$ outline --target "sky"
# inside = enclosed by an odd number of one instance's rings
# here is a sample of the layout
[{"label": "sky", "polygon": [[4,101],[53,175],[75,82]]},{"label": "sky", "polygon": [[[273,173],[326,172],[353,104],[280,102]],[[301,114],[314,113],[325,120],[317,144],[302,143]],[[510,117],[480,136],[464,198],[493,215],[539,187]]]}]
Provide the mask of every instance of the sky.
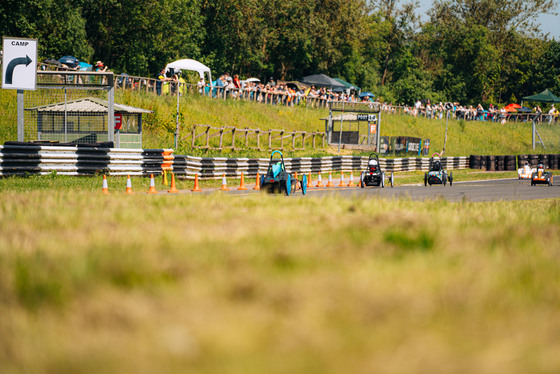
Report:
[{"label": "sky", "polygon": [[[554,38],[558,41],[560,41],[560,15],[553,16],[551,15],[542,15],[538,20],[541,24],[541,29],[545,32],[550,33],[550,38]],[[427,20],[426,12],[430,9],[433,1],[431,0],[419,0],[420,6],[417,11],[421,16],[421,20]],[[560,9],[556,8],[556,12],[560,13]]]}]

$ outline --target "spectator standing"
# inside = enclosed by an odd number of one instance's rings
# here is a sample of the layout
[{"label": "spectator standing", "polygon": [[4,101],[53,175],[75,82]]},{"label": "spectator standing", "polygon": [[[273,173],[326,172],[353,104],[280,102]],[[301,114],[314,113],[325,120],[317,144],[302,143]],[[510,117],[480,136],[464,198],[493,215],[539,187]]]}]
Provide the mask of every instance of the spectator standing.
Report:
[{"label": "spectator standing", "polygon": [[548,113],[549,115],[549,125],[552,124],[553,121],[556,122],[556,119],[558,115],[558,111],[554,106],[554,104],[552,104],[551,108]]},{"label": "spectator standing", "polygon": [[201,77],[197,85],[198,92],[202,95],[204,92],[205,83],[204,78]]},{"label": "spectator standing", "polygon": [[414,107],[413,113],[414,117],[418,117],[417,116],[421,109],[422,105],[421,101],[418,99],[415,104]]},{"label": "spectator standing", "polygon": [[158,81],[156,84],[156,90],[158,95],[160,95],[163,93],[169,93],[169,83],[170,79],[166,77],[165,70],[163,68],[158,76]]},{"label": "spectator standing", "polygon": [[274,81],[273,77],[270,77],[269,82],[267,84],[272,88],[276,86],[276,82]]},{"label": "spectator standing", "polygon": [[108,70],[108,66],[104,66],[104,63],[101,61],[97,61],[95,65],[95,72],[106,72]]},{"label": "spectator standing", "polygon": [[432,118],[432,107],[430,102],[428,99],[426,106],[426,118]]},{"label": "spectator standing", "polygon": [[240,89],[241,87],[241,83],[239,77],[238,73],[237,75],[236,73],[233,78],[233,83],[235,87],[235,88]]},{"label": "spectator standing", "polygon": [[477,105],[476,112],[476,118],[481,121],[485,120],[484,119],[484,109],[480,103]]},{"label": "spectator standing", "polygon": [[501,121],[500,121],[502,125],[506,124],[507,118],[507,113],[504,106],[500,110],[500,112],[499,117]]},{"label": "spectator standing", "polygon": [[535,117],[538,124],[541,120],[542,110],[538,105],[533,109],[536,113],[536,117]]}]

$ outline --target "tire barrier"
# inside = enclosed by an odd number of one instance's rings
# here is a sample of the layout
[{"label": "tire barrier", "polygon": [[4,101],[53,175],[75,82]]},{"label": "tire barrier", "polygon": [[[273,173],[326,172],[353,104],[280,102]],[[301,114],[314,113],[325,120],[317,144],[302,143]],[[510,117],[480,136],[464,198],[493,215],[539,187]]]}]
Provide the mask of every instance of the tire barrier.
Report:
[{"label": "tire barrier", "polygon": [[551,154],[553,155],[549,155],[549,168],[551,169],[558,170],[559,166],[559,160],[560,156],[555,154]]},{"label": "tire barrier", "polygon": [[[164,171],[173,171],[178,178],[194,179],[196,173],[200,179],[217,179],[223,176],[239,178],[243,172],[246,176],[266,173],[270,158],[227,158],[223,157],[205,158],[181,155],[173,155],[173,149],[132,149],[112,148],[107,146],[81,145],[39,145],[26,143],[6,142],[5,146],[0,146],[0,176],[35,174],[48,174],[55,172],[64,175],[91,175],[95,174],[149,176],[150,174],[159,175]],[[560,154],[544,154],[542,155],[508,155],[492,156],[472,155],[468,157],[443,157],[442,166],[449,170],[466,168],[495,171],[514,171],[528,161],[531,167],[536,167],[538,163],[543,163],[547,169],[559,170]],[[308,173],[315,174],[342,171],[362,170],[367,167],[368,157],[363,156],[333,156],[318,158],[303,157],[299,158],[284,158],[285,164],[289,172]],[[429,158],[412,157],[391,159],[379,158],[380,166],[388,172],[425,171],[429,169]]]},{"label": "tire barrier", "polygon": [[[247,175],[266,174],[270,159],[266,158],[251,159],[247,158],[204,158],[181,155],[175,155],[173,162],[173,172],[181,178],[194,179],[196,174],[202,179],[218,179],[224,176],[238,178],[243,174]],[[354,156],[333,156],[320,158],[284,158],[284,162],[288,172],[307,173],[317,174],[340,171],[347,172],[354,170],[362,170],[367,167],[368,157]],[[380,166],[390,172],[417,171],[427,171],[429,167],[429,158],[401,158],[391,159],[379,158]],[[443,167],[447,169],[465,169],[469,167],[469,157],[443,157],[442,162]]]},{"label": "tire barrier", "polygon": [[515,171],[523,166],[527,161],[532,168],[536,167],[540,162],[548,169],[558,170],[559,167],[560,155],[554,154],[541,154],[539,155],[500,155],[496,156],[490,155],[486,156],[476,155],[471,155],[468,159],[469,168],[491,171]]},{"label": "tire barrier", "polygon": [[47,145],[36,145],[27,143],[7,142],[4,146],[0,146],[0,176],[37,174],[42,175],[49,174],[53,172],[64,175],[91,175],[98,174],[148,176],[152,174],[161,174],[163,170],[171,170],[173,162],[173,150],[167,149],[135,149],[113,148],[98,146],[85,146],[72,144],[51,146]]},{"label": "tire barrier", "polygon": [[521,168],[527,161],[532,168],[536,168],[539,163],[542,163],[546,169],[558,170],[560,166],[560,155],[556,154],[542,154],[538,155],[517,155],[517,167]]},{"label": "tire barrier", "polygon": [[538,164],[538,155],[529,155],[528,157],[528,161],[531,167],[535,169]]}]

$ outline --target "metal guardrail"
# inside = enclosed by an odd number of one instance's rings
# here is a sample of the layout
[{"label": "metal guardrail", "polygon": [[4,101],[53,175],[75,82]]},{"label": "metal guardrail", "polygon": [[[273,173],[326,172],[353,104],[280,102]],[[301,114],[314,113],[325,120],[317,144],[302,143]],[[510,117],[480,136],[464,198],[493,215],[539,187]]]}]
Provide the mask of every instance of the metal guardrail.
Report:
[{"label": "metal guardrail", "polygon": [[[266,158],[251,159],[247,158],[204,158],[188,156],[176,155],[173,164],[173,172],[182,178],[193,179],[196,173],[203,179],[214,179],[221,178],[224,173],[228,177],[239,177],[242,172],[246,175],[253,175],[266,173],[270,159]],[[309,173],[325,173],[333,171],[342,171],[346,172],[363,170],[367,167],[368,157],[360,156],[332,156],[334,157],[311,158],[283,158],[288,172]],[[412,157],[391,159],[380,158],[380,167],[389,172],[420,171],[427,171],[429,167],[429,158]],[[442,166],[449,170],[469,168],[469,157],[443,157]]]},{"label": "metal guardrail", "polygon": [[73,145],[57,146],[18,144],[7,144],[0,147],[0,176],[37,174],[42,175],[49,174],[53,172],[64,175],[92,175],[102,173],[113,175],[139,175],[160,174],[166,169],[171,170],[173,160],[172,149],[131,149],[117,148],[85,147]]},{"label": "metal guardrail", "polygon": [[[266,172],[270,158],[204,158],[180,155],[173,155],[172,149],[130,149],[94,147],[70,145],[60,146],[20,144],[7,144],[0,147],[0,176],[35,174],[45,175],[54,172],[65,175],[92,175],[102,173],[113,175],[130,175],[145,176],[151,174],[160,174],[165,170],[173,170],[175,174],[184,178],[193,179],[196,173],[201,178],[220,178],[224,172],[228,177],[238,177],[242,172],[248,175]],[[367,167],[368,157],[354,156],[334,156],[332,157],[313,158],[305,157],[284,159],[287,170],[291,172],[306,173],[325,173],[331,171],[360,171]],[[410,158],[380,159],[381,167],[389,172],[427,170],[429,166],[429,158],[412,157]],[[442,162],[443,167],[449,169],[464,169],[469,167],[469,157],[443,157]]]}]

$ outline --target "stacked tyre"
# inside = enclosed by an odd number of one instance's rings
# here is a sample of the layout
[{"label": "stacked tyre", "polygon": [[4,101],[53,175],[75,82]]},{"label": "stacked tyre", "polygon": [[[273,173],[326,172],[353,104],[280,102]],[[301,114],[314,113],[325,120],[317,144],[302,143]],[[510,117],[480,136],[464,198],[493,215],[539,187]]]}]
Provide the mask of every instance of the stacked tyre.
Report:
[{"label": "stacked tyre", "polygon": [[516,163],[516,157],[512,155],[506,155],[504,160],[505,166],[504,170],[509,171],[513,171],[517,170]]},{"label": "stacked tyre", "polygon": [[539,156],[539,164],[541,164],[547,169],[549,165],[548,159],[548,155],[546,154],[542,154],[540,155]]},{"label": "stacked tyre", "polygon": [[485,170],[487,169],[487,156],[481,156],[480,163],[480,169]]},{"label": "stacked tyre", "polygon": [[496,156],[486,156],[487,161],[486,162],[486,170],[489,171],[496,171]]},{"label": "stacked tyre", "polygon": [[503,156],[499,155],[501,156],[496,156],[496,170],[499,171],[504,171],[505,169],[505,156]]},{"label": "stacked tyre", "polygon": [[538,164],[539,160],[539,155],[528,155],[528,161],[530,165],[532,168],[536,168]]},{"label": "stacked tyre", "polygon": [[481,169],[481,162],[482,156],[478,155],[471,155],[469,159],[469,168],[472,169]]},{"label": "stacked tyre", "polygon": [[519,155],[517,156],[518,164],[517,162],[518,168],[522,168],[525,164],[525,162],[529,162],[529,158],[528,155]]},{"label": "stacked tyre", "polygon": [[559,166],[559,155],[555,154],[551,154],[550,156],[549,154],[549,168],[553,170],[558,170]]}]

